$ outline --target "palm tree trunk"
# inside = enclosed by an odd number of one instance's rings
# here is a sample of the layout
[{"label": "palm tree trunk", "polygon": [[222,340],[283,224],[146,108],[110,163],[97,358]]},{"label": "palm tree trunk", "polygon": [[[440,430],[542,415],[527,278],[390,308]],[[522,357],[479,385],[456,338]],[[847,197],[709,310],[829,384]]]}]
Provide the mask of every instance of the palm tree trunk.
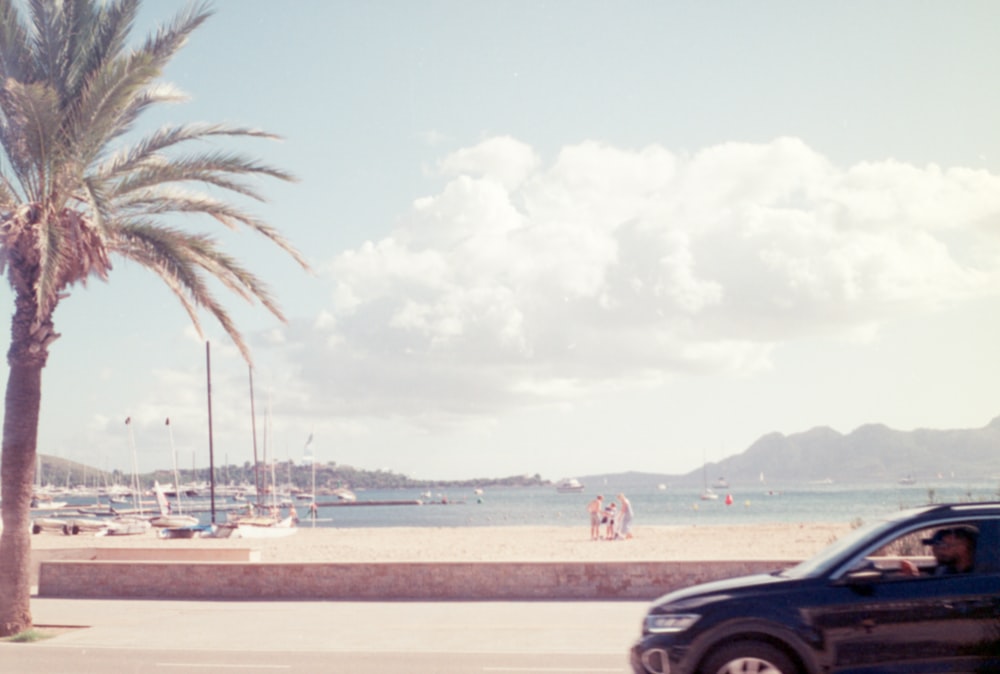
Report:
[{"label": "palm tree trunk", "polygon": [[33,366],[11,366],[6,393],[0,478],[3,530],[0,534],[0,597],[5,598],[0,604],[0,636],[11,636],[32,627],[30,607],[30,510],[35,468],[37,432],[40,404],[42,366],[38,364]]},{"label": "palm tree trunk", "polygon": [[41,390],[41,365],[11,366],[6,392],[2,452],[0,459],[0,487],[2,491],[2,513],[3,529],[0,535],[0,598],[0,636],[11,636],[32,627],[30,608],[30,508],[35,470],[37,431]]},{"label": "palm tree trunk", "polygon": [[48,345],[55,336],[50,319],[38,321],[34,303],[29,296],[18,294],[11,333],[12,338],[8,359],[10,367],[5,400],[2,447],[0,458],[0,489],[2,493],[2,529],[0,540],[0,637],[15,635],[33,626],[30,608],[30,509],[35,471],[41,391],[41,373],[47,359]]}]

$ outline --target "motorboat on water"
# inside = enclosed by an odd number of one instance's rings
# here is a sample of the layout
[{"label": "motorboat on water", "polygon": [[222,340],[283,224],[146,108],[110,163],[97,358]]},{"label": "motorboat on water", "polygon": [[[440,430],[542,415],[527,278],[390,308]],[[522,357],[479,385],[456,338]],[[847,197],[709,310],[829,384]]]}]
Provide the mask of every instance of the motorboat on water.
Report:
[{"label": "motorboat on water", "polygon": [[353,502],[357,500],[357,497],[355,493],[349,489],[342,487],[334,490],[333,493],[340,501],[345,502]]},{"label": "motorboat on water", "polygon": [[585,485],[575,478],[566,478],[559,481],[556,486],[557,492],[562,493],[578,493],[584,491]]}]

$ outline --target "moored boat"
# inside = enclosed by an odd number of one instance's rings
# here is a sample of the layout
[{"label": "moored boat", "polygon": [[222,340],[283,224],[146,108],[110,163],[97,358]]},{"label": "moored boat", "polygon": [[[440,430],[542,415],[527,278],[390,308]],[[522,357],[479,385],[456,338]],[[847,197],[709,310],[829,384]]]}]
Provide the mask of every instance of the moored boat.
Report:
[{"label": "moored boat", "polygon": [[246,517],[237,519],[234,523],[235,528],[231,536],[246,538],[275,538],[289,536],[296,533],[297,529],[294,518],[290,516],[280,519],[264,516]]},{"label": "moored boat", "polygon": [[113,518],[107,522],[107,527],[103,533],[98,533],[98,535],[137,535],[146,533],[151,529],[151,525],[148,519],[137,517],[126,517]]},{"label": "moored boat", "polygon": [[565,478],[557,483],[556,488],[557,492],[562,493],[578,493],[584,491],[585,485],[575,478]]},{"label": "moored boat", "polygon": [[198,518],[190,515],[170,514],[166,514],[153,517],[150,519],[150,523],[153,527],[162,528],[176,528],[196,526],[200,523]]},{"label": "moored boat", "polygon": [[206,532],[211,533],[212,529],[209,525],[197,525],[160,528],[157,532],[158,538],[171,539],[189,539],[198,536],[204,536]]}]

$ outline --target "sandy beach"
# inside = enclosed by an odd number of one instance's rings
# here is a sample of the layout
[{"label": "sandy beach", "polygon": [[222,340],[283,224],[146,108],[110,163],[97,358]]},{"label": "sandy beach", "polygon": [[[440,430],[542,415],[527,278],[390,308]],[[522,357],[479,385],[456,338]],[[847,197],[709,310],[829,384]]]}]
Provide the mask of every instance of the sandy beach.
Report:
[{"label": "sandy beach", "polygon": [[141,547],[146,548],[235,548],[259,550],[262,562],[330,562],[353,563],[383,562],[626,561],[773,559],[797,560],[809,557],[851,529],[849,523],[832,523],[653,526],[635,526],[633,540],[591,541],[586,523],[579,527],[535,526],[481,527],[310,528],[306,522],[294,536],[277,539],[203,539],[175,540],[159,539],[153,531],[144,535],[103,537],[43,533],[31,536],[33,549]]}]

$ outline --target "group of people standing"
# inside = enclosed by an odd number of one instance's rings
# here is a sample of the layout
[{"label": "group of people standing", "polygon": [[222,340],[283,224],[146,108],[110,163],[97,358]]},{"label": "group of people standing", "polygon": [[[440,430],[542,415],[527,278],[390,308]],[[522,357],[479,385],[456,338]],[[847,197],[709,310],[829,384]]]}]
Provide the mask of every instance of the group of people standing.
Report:
[{"label": "group of people standing", "polygon": [[[587,509],[590,516],[592,540],[605,540],[628,539],[632,538],[631,526],[634,512],[631,502],[621,493],[617,496],[620,507],[613,500],[605,506],[603,495],[598,495],[588,504]],[[601,529],[603,524],[605,531],[603,535]]]}]

